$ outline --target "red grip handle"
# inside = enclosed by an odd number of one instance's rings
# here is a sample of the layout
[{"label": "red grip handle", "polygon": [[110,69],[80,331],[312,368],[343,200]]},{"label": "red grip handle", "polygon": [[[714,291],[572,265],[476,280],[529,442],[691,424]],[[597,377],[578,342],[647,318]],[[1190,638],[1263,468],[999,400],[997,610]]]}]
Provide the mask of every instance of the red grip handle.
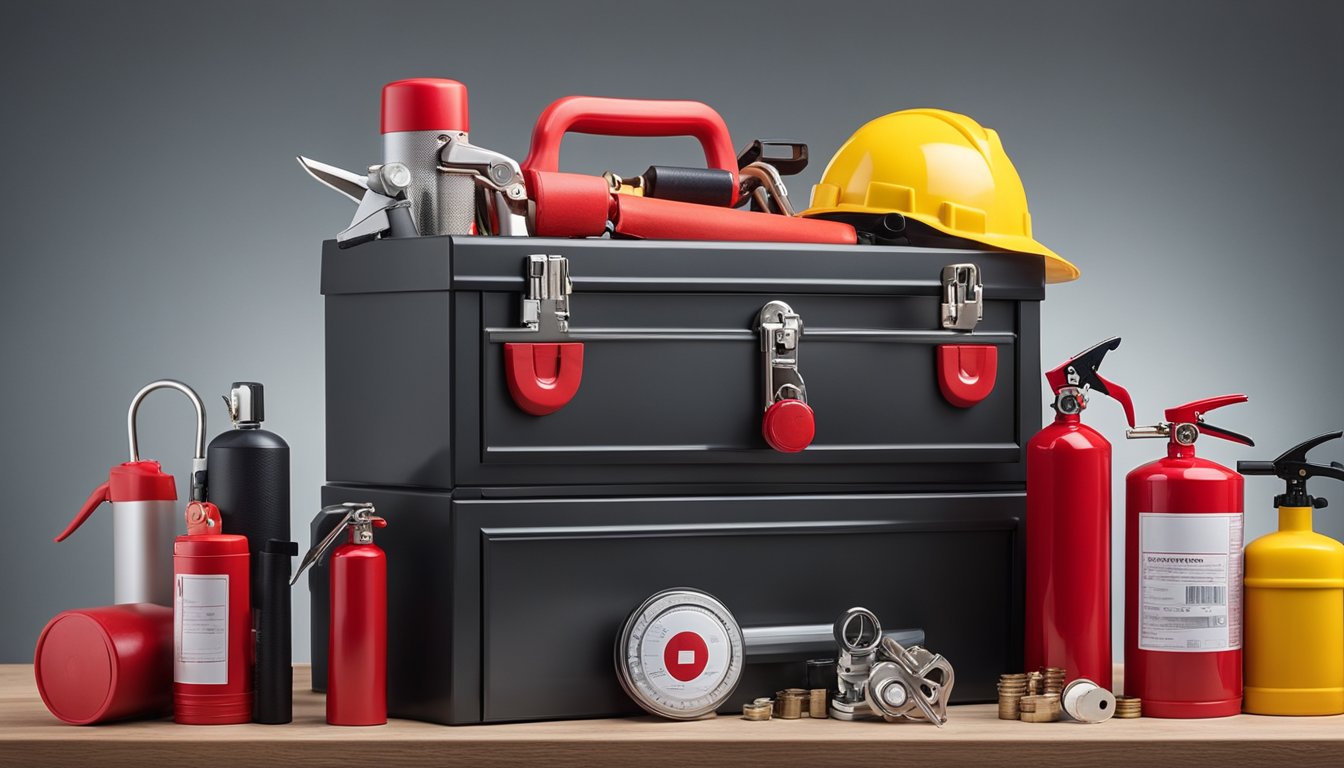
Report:
[{"label": "red grip handle", "polygon": [[1234,404],[1248,402],[1248,397],[1243,394],[1230,394],[1195,401],[1166,409],[1164,413],[1166,421],[1174,423],[1194,423],[1199,416],[1215,409]]},{"label": "red grip handle", "polygon": [[615,233],[645,239],[779,242],[853,245],[858,241],[853,226],[843,222],[795,217],[674,201],[620,194],[612,196],[616,206]]},{"label": "red grip handle", "polygon": [[726,124],[718,113],[706,104],[694,101],[624,99],[584,96],[568,96],[555,101],[543,111],[534,127],[529,155],[522,165],[524,170],[559,171],[559,148],[564,135],[569,132],[600,135],[650,137],[667,136],[692,136],[702,144],[708,166],[725,170],[732,174],[734,191],[738,185],[736,156]]}]

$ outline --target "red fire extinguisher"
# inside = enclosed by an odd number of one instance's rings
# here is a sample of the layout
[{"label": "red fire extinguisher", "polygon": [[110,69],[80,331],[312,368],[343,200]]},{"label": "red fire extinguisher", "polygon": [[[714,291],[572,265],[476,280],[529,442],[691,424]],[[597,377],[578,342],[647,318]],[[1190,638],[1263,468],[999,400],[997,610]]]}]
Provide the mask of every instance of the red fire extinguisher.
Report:
[{"label": "red fire extinguisher", "polygon": [[252,634],[249,551],[247,537],[222,533],[220,510],[211,502],[192,500],[186,510],[188,535],[177,538],[174,547],[174,720],[179,723],[199,725],[250,723],[253,709]]},{"label": "red fire extinguisher", "polygon": [[1100,433],[1079,421],[1090,391],[1099,392],[1120,401],[1130,426],[1134,425],[1133,405],[1126,389],[1103,378],[1097,371],[1106,353],[1119,347],[1121,340],[1117,336],[1094,346],[1045,374],[1054,394],[1055,420],[1030,439],[1027,449],[1027,542],[1025,668],[1058,667],[1066,670],[1067,679],[1086,678],[1108,689],[1112,686],[1110,621],[1111,533],[1111,445]]},{"label": "red fire extinguisher", "polygon": [[348,503],[325,508],[323,512],[347,510],[345,517],[323,540],[309,551],[290,582],[292,587],[307,568],[318,561],[349,528],[349,540],[333,550],[330,571],[330,615],[326,717],[328,724],[355,726],[387,723],[386,682],[387,591],[386,586],[387,554],[373,542],[373,528],[387,527],[386,519],[376,516],[373,505],[365,503]]},{"label": "red fire extinguisher", "polygon": [[1134,469],[1126,477],[1126,544],[1125,693],[1142,699],[1145,716],[1176,718],[1220,717],[1240,714],[1242,706],[1242,605],[1243,477],[1235,471],[1195,455],[1194,444],[1202,433],[1249,446],[1255,445],[1250,438],[1204,423],[1203,415],[1216,408],[1247,401],[1246,395],[1236,394],[1200,400],[1165,410],[1163,424],[1129,430],[1126,436],[1168,438],[1167,456]]}]

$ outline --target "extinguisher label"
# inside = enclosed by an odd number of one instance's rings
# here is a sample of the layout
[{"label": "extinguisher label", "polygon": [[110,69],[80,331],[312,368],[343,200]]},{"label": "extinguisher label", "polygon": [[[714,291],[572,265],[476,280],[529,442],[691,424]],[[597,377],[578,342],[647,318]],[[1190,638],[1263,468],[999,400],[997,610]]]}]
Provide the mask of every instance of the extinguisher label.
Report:
[{"label": "extinguisher label", "polygon": [[174,615],[174,682],[190,684],[228,684],[228,642],[229,578],[228,574],[208,575],[190,575],[180,574],[176,576]]},{"label": "extinguisher label", "polygon": [[1241,648],[1242,622],[1241,598],[1243,514],[1183,514],[1141,513],[1139,522],[1140,558],[1138,645],[1143,650],[1193,652],[1231,650]]}]

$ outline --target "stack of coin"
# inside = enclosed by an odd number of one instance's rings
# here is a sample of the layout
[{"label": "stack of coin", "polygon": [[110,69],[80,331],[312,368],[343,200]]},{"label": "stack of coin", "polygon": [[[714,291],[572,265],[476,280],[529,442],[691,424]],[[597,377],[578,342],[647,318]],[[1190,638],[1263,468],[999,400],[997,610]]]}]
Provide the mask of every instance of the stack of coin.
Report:
[{"label": "stack of coin", "polygon": [[1136,697],[1116,697],[1114,718],[1140,718],[1142,713],[1141,699]]},{"label": "stack of coin", "polygon": [[777,692],[775,704],[775,716],[784,719],[800,719],[806,708],[803,703],[808,699],[808,693],[805,689],[797,688],[792,688]]},{"label": "stack of coin", "polygon": [[767,721],[771,719],[773,708],[773,702],[768,698],[759,698],[751,703],[743,704],[743,718],[747,720],[758,721]]},{"label": "stack of coin", "polygon": [[1038,695],[1042,693],[1043,676],[1040,671],[1032,671],[1027,674],[1027,695]]},{"label": "stack of coin", "polygon": [[1022,697],[1019,703],[1020,719],[1025,722],[1039,723],[1044,722],[1052,722],[1059,719],[1061,709],[1059,695],[1030,695]]},{"label": "stack of coin", "polygon": [[809,691],[809,702],[808,713],[811,718],[816,718],[823,719],[828,717],[828,700],[829,698],[827,689],[822,688],[818,689],[813,689]]},{"label": "stack of coin", "polygon": [[1062,693],[1065,681],[1066,670],[1058,667],[1047,667],[1043,670],[1044,684],[1044,688],[1043,693],[1047,695],[1058,695]]},{"label": "stack of coin", "polygon": [[1027,693],[1028,677],[1025,673],[1001,674],[998,685],[998,715],[1001,720],[1019,720],[1019,702]]}]

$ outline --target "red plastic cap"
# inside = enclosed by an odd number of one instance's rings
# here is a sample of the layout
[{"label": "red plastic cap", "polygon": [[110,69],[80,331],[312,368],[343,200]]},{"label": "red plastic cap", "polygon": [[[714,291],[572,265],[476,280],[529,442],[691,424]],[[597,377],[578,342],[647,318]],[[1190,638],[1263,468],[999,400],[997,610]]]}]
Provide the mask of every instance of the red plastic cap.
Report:
[{"label": "red plastic cap", "polygon": [[765,412],[762,423],[763,434],[768,444],[777,451],[788,453],[800,452],[810,445],[815,435],[815,420],[813,410],[805,403],[796,399],[784,399],[773,403]]},{"label": "red plastic cap", "polygon": [[469,131],[467,88],[461,83],[450,79],[434,78],[413,78],[390,83],[384,86],[382,93],[381,129],[382,134],[410,131]]},{"label": "red plastic cap", "polygon": [[176,500],[176,485],[173,476],[163,472],[159,461],[141,461],[124,463],[111,469],[109,479],[109,500],[113,502],[144,500]]},{"label": "red plastic cap", "polygon": [[34,655],[34,672],[41,699],[53,715],[69,723],[81,725],[137,717],[157,717],[171,707],[173,610],[167,607],[145,604],[126,604],[62,612],[50,621],[40,635]]}]

